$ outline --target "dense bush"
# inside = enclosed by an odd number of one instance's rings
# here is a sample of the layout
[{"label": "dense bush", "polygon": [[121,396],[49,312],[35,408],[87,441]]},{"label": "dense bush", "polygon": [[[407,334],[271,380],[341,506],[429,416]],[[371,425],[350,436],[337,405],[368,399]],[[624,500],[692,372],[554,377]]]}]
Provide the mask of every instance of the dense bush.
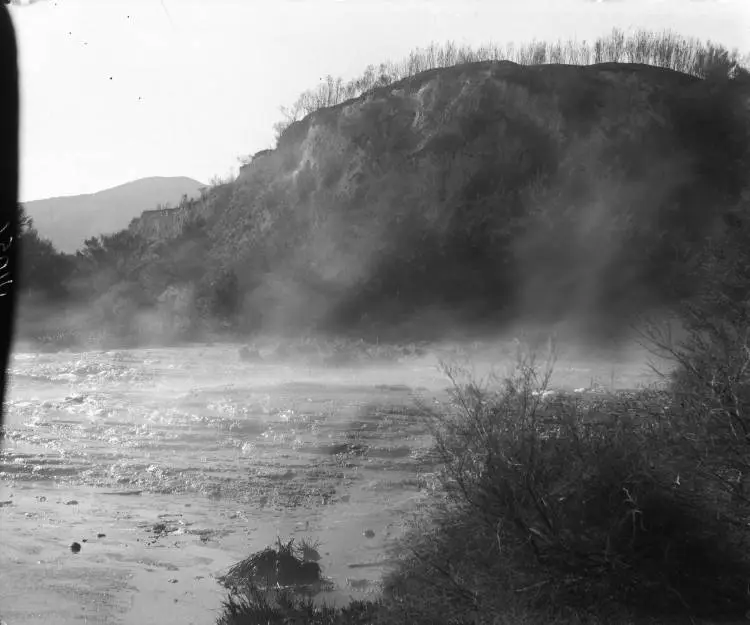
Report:
[{"label": "dense bush", "polygon": [[68,294],[66,280],[70,274],[72,267],[72,259],[68,256],[57,251],[49,240],[41,238],[31,219],[26,213],[23,205],[19,205],[20,267],[19,291],[21,295],[22,301],[28,301],[28,296],[33,294],[36,300],[40,298],[49,302],[58,302],[64,299]]},{"label": "dense bush", "polygon": [[[583,610],[611,605],[647,615],[685,614],[694,616],[741,615],[747,608],[746,584],[750,563],[743,549],[748,536],[746,525],[727,522],[742,510],[716,496],[716,481],[706,474],[689,443],[698,432],[681,414],[655,407],[670,400],[667,395],[652,397],[652,405],[644,404],[648,394],[642,392],[598,408],[616,410],[614,424],[587,425],[590,417],[571,403],[556,406],[553,419],[537,391],[544,390],[545,380],[538,381],[531,363],[521,363],[520,376],[506,381],[501,392],[482,392],[475,384],[457,385],[455,399],[458,410],[455,416],[438,418],[437,442],[446,464],[444,482],[448,495],[470,515],[484,520],[484,541],[496,540],[495,574],[485,574],[484,583],[501,579],[513,589],[536,587],[539,602]],[[634,416],[623,410],[628,402],[636,411]]]}]

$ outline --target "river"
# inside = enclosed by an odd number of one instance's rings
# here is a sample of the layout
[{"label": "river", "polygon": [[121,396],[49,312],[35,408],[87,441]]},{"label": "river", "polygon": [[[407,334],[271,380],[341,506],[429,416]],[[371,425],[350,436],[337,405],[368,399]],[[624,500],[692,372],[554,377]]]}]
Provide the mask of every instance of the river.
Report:
[{"label": "river", "polygon": [[[219,614],[226,592],[215,580],[238,560],[274,544],[277,537],[318,542],[322,572],[334,585],[323,599],[339,604],[378,593],[380,576],[389,568],[387,546],[406,529],[411,515],[430,491],[434,460],[430,452],[432,440],[414,402],[446,402],[448,381],[439,369],[436,354],[357,366],[317,367],[286,361],[244,362],[238,355],[239,345],[224,344],[169,348],[45,354],[17,351],[12,355],[4,444],[0,461],[0,615],[8,624],[113,623],[120,625],[211,624]],[[570,386],[589,382],[596,366],[570,362],[562,369]],[[70,549],[74,541],[82,547],[76,554]]]}]

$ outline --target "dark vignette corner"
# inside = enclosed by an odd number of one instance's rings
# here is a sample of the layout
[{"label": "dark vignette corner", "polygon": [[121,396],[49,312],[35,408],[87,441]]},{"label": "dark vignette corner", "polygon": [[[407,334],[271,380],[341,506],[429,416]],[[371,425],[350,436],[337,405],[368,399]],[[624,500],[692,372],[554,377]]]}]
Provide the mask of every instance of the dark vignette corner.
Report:
[{"label": "dark vignette corner", "polygon": [[[16,38],[5,0],[0,6],[0,97],[0,358],[2,358],[0,376],[0,398],[5,399],[7,377],[6,373],[12,341],[16,303],[17,253],[19,169],[19,94]],[[4,417],[4,410],[0,407],[0,426]]]}]

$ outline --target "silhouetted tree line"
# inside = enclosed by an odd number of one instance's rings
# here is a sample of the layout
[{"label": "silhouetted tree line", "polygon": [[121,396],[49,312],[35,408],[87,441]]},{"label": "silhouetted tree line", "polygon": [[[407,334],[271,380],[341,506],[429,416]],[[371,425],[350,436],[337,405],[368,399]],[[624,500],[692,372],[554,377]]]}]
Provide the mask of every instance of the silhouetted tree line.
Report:
[{"label": "silhouetted tree line", "polygon": [[21,295],[32,293],[40,295],[46,300],[51,302],[60,301],[69,295],[67,281],[71,275],[73,266],[72,258],[56,250],[50,240],[41,237],[34,226],[33,219],[27,214],[23,205],[19,205],[20,221],[20,270],[19,291]]},{"label": "silhouetted tree line", "polygon": [[399,62],[388,61],[377,65],[369,65],[361,75],[348,81],[330,74],[315,88],[304,91],[292,105],[279,107],[284,118],[274,125],[277,140],[294,122],[316,111],[333,106],[425,71],[482,61],[510,61],[523,65],[562,64],[585,65],[604,63],[636,63],[669,69],[701,78],[737,78],[747,73],[748,58],[742,58],[737,50],[729,50],[719,44],[684,37],[669,31],[658,33],[640,30],[628,35],[615,27],[609,35],[597,38],[594,42],[581,41],[535,42],[518,45],[511,43],[505,46],[490,43],[476,47],[468,45],[459,46],[450,41],[441,45],[433,43],[424,48],[417,48]]}]

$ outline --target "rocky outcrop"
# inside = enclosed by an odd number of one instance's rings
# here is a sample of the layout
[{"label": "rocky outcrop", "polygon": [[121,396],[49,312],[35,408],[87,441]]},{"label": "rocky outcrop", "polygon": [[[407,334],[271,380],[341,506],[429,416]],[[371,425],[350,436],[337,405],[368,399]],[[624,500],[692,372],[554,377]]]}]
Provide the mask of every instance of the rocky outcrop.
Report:
[{"label": "rocky outcrop", "polygon": [[173,238],[181,233],[183,225],[187,217],[187,212],[181,208],[168,208],[154,210],[144,211],[140,217],[131,222],[130,229],[134,232],[147,239],[164,239]]},{"label": "rocky outcrop", "polygon": [[203,223],[210,222],[214,217],[219,206],[226,205],[232,191],[232,187],[229,183],[211,188],[203,187],[200,191],[200,197],[184,200],[176,207],[144,211],[141,216],[132,220],[129,226],[129,230],[147,240],[169,240],[180,236],[186,227],[197,222]]}]

